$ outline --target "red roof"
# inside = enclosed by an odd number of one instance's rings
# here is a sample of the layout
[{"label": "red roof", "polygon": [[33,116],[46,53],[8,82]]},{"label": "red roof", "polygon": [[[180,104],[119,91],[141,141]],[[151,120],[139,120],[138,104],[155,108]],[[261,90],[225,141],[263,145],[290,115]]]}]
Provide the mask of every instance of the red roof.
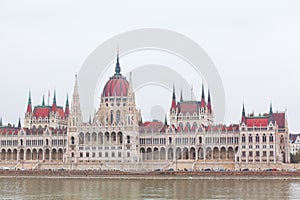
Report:
[{"label": "red roof", "polygon": [[273,113],[273,117],[277,124],[279,128],[285,128],[285,114],[284,112],[282,113]]},{"label": "red roof", "polygon": [[187,102],[180,102],[179,105],[180,113],[186,114],[187,113],[194,114],[192,113],[197,113],[199,109],[199,102],[194,101],[191,101]]},{"label": "red roof", "polygon": [[103,90],[103,96],[107,97],[114,96],[127,96],[128,92],[129,84],[127,80],[123,77],[119,76],[114,76],[110,78],[110,79],[106,84]]},{"label": "red roof", "polygon": [[[48,106],[36,106],[34,109],[34,115],[36,118],[40,117],[44,118],[45,117],[49,117],[51,112],[52,112],[53,105],[52,107]],[[62,107],[55,106],[56,113],[57,111],[59,115],[61,117],[65,117],[65,113]]]},{"label": "red roof", "polygon": [[246,118],[246,123],[247,127],[264,127],[268,126],[268,117],[254,117],[252,118]]}]

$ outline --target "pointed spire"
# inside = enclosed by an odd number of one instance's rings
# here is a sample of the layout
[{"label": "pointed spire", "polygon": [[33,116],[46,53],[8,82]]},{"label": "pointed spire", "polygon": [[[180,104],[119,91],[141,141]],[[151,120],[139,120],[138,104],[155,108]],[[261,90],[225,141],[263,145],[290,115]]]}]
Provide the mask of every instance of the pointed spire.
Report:
[{"label": "pointed spire", "polygon": [[183,97],[182,88],[181,91],[180,102],[183,102]]},{"label": "pointed spire", "polygon": [[245,123],[246,122],[246,118],[245,109],[244,103],[243,102],[242,115],[241,123]]},{"label": "pointed spire", "polygon": [[120,71],[121,73],[121,70],[119,60],[119,48],[117,51],[117,60],[115,70],[115,75],[121,75]]},{"label": "pointed spire", "polygon": [[176,109],[176,101],[175,88],[174,83],[173,85],[173,91],[172,102],[171,109]]},{"label": "pointed spire", "polygon": [[164,124],[167,125],[168,125],[167,120],[167,115],[165,115],[165,120]]},{"label": "pointed spire", "polygon": [[45,96],[43,93],[42,106],[45,106],[45,98],[44,100]]},{"label": "pointed spire", "polygon": [[57,107],[56,106],[56,92],[54,89],[54,94],[52,108],[52,112],[56,112]]},{"label": "pointed spire", "polygon": [[56,104],[56,90],[54,90],[53,105],[54,104]]},{"label": "pointed spire", "polygon": [[65,111],[65,115],[68,116],[70,113],[69,106],[68,93],[66,99]]},{"label": "pointed spire", "polygon": [[3,125],[2,120],[2,116],[0,119],[0,127],[4,126]]},{"label": "pointed spire", "polygon": [[91,116],[90,114],[89,120],[89,124],[91,124],[92,120],[91,122]]},{"label": "pointed spire", "polygon": [[29,91],[28,105],[27,108],[27,113],[31,113],[32,111],[32,106],[31,95],[31,91]]},{"label": "pointed spire", "polygon": [[205,97],[204,90],[204,86],[202,82],[202,89],[201,102],[201,107],[205,107],[206,106]]},{"label": "pointed spire", "polygon": [[72,127],[76,127],[80,124],[82,123],[82,118],[80,105],[80,101],[78,89],[78,78],[76,73],[75,76],[75,80],[73,93],[71,106],[71,110],[69,120],[72,122],[70,123]]},{"label": "pointed spire", "polygon": [[204,99],[205,99],[204,89],[204,85],[202,83],[202,94],[201,98]]},{"label": "pointed spire", "polygon": [[18,127],[19,128],[21,128],[21,120],[19,116]]},{"label": "pointed spire", "polygon": [[275,120],[274,122],[273,110],[272,107],[272,103],[270,103],[269,117],[269,124],[271,121],[274,125]]},{"label": "pointed spire", "polygon": [[212,107],[210,94],[210,90],[208,90],[208,104],[207,105],[209,113],[212,113]]}]

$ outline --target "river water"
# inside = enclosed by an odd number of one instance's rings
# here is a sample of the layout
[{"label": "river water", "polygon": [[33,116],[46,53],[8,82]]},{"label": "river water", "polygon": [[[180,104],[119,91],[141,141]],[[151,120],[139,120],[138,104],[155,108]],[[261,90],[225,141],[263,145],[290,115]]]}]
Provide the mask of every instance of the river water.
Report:
[{"label": "river water", "polygon": [[146,200],[155,199],[300,199],[300,181],[294,180],[145,180],[89,179],[82,179],[66,178],[62,179],[48,178],[0,178],[0,199],[75,199],[148,199]]}]

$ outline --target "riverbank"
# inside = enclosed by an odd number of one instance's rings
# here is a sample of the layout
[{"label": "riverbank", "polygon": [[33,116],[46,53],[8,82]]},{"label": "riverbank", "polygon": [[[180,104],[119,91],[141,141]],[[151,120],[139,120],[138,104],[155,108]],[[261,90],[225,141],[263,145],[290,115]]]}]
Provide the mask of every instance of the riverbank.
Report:
[{"label": "riverbank", "polygon": [[291,172],[283,171],[255,171],[239,172],[235,171],[225,172],[216,172],[212,171],[206,172],[202,171],[192,172],[168,172],[164,171],[158,172],[132,172],[110,171],[99,171],[95,170],[87,171],[71,171],[63,170],[65,171],[42,170],[43,171],[33,170],[24,171],[16,170],[2,170],[0,173],[0,177],[25,178],[69,178],[108,179],[117,179],[140,180],[149,180],[153,179],[170,180],[176,180],[180,179],[185,180],[233,180],[268,179],[291,180],[300,180],[300,171]]}]

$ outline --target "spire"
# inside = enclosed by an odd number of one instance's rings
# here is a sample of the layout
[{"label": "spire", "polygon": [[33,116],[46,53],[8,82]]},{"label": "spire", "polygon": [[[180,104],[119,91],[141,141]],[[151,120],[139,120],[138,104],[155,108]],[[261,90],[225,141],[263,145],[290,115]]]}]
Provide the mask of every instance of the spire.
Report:
[{"label": "spire", "polygon": [[77,127],[82,121],[82,118],[80,105],[80,101],[78,89],[78,78],[76,73],[75,78],[75,80],[73,93],[72,100],[70,116],[69,118],[71,126],[73,127]]},{"label": "spire", "polygon": [[176,109],[176,101],[175,88],[174,83],[173,85],[173,91],[172,102],[171,109]]},{"label": "spire", "polygon": [[89,124],[91,124],[92,123],[91,116],[90,114],[89,120]]},{"label": "spire", "polygon": [[3,126],[2,120],[2,116],[0,119],[0,127]]},{"label": "spire", "polygon": [[65,109],[65,115],[67,115],[67,117],[70,113],[69,106],[68,93],[67,95]]},{"label": "spire", "polygon": [[209,113],[213,112],[212,111],[211,99],[210,94],[210,90],[208,90],[208,106],[207,104]]},{"label": "spire", "polygon": [[180,102],[183,102],[183,98],[182,89],[181,90]]},{"label": "spire", "polygon": [[56,91],[54,90],[53,105],[54,104],[56,104]]},{"label": "spire", "polygon": [[21,128],[21,120],[19,116],[18,127],[19,128]]},{"label": "spire", "polygon": [[201,102],[201,107],[205,107],[206,106],[205,97],[204,90],[204,86],[202,83],[202,89]]},{"label": "spire", "polygon": [[42,106],[45,106],[45,98],[44,100],[45,97],[43,93]]},{"label": "spire", "polygon": [[167,115],[165,115],[165,120],[164,124],[167,125],[168,125],[167,122]]},{"label": "spire", "polygon": [[121,73],[121,70],[119,60],[119,50],[118,48],[117,55],[117,60],[115,70],[115,75],[121,75],[120,71]]},{"label": "spire", "polygon": [[268,119],[269,123],[271,122],[274,123],[275,122],[274,119],[272,105],[272,103],[270,103],[269,117],[269,121]]},{"label": "spire", "polygon": [[57,109],[56,104],[56,92],[54,89],[54,94],[52,108],[52,112],[56,112],[56,107]]},{"label": "spire", "polygon": [[32,106],[31,95],[31,91],[29,91],[28,105],[27,108],[27,113],[31,113],[32,111]]},{"label": "spire", "polygon": [[245,107],[243,102],[242,115],[241,123],[245,123],[246,120]]},{"label": "spire", "polygon": [[201,98],[204,99],[205,99],[204,89],[204,85],[202,83],[202,94]]}]

